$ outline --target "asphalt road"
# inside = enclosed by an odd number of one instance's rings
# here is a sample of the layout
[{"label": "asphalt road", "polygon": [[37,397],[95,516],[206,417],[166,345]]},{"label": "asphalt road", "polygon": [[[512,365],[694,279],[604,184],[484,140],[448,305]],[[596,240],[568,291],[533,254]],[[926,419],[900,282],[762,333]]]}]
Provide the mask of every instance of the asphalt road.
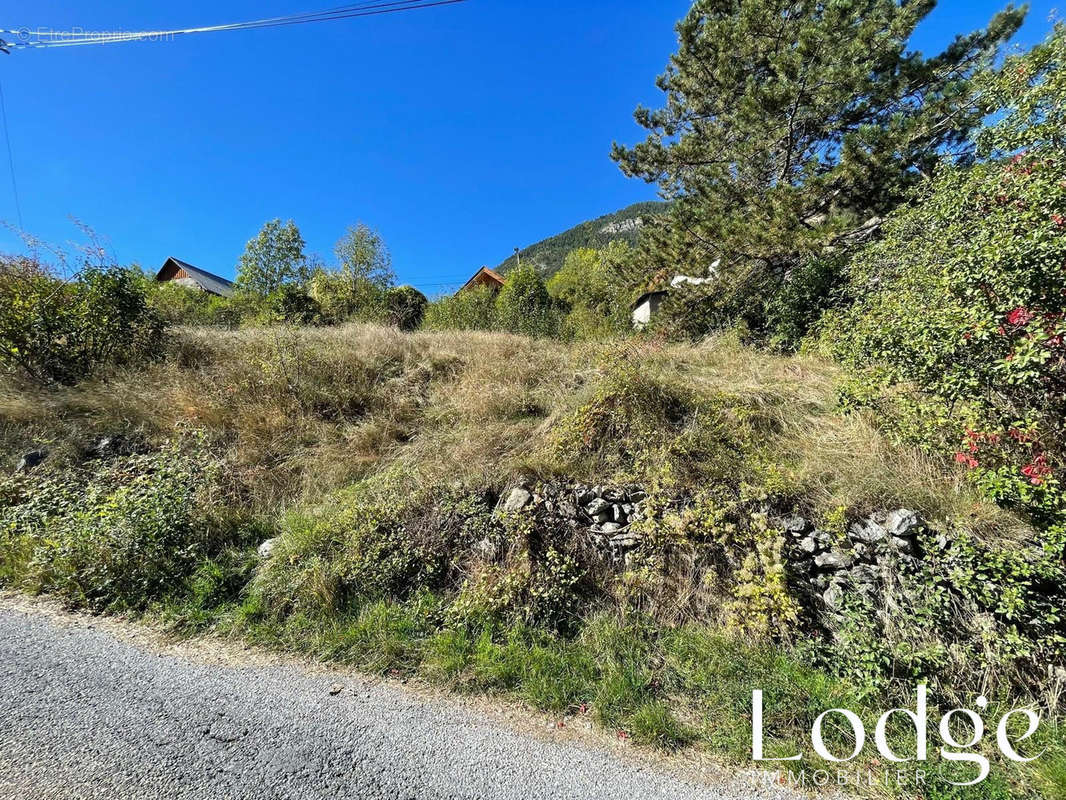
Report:
[{"label": "asphalt road", "polygon": [[795,795],[737,776],[725,776],[712,787],[683,780],[603,747],[533,735],[461,705],[395,686],[309,670],[296,663],[215,663],[145,645],[88,618],[50,615],[26,608],[24,603],[0,600],[0,796],[7,798],[139,798],[537,798],[609,798],[619,800],[710,798],[795,800]]}]

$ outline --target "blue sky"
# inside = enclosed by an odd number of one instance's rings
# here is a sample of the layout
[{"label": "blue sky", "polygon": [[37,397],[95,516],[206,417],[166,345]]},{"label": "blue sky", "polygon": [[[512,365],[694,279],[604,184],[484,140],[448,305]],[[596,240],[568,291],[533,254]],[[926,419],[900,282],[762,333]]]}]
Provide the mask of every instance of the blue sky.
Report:
[{"label": "blue sky", "polygon": [[[637,103],[658,104],[654,82],[674,48],[673,24],[689,8],[689,0],[471,0],[466,4],[385,16],[269,30],[202,35],[171,41],[22,52],[0,58],[25,229],[61,245],[78,235],[68,219],[76,216],[109,240],[119,260],[157,268],[170,254],[229,277],[247,240],[270,218],[296,219],[311,250],[327,257],[346,226],[361,220],[380,231],[390,246],[399,278],[434,294],[463,281],[480,266],[497,264],[513,250],[630,203],[655,198],[655,188],[624,178],[608,158],[611,141],[635,142],[642,136],[631,115]],[[191,0],[175,3],[0,0],[0,28],[145,30],[221,23],[330,8],[334,0]],[[980,27],[1003,3],[943,0],[916,36],[915,47],[928,51],[942,46],[956,33]],[[1053,0],[1036,0],[1017,43],[1033,44],[1049,31]],[[16,221],[14,194],[0,158],[0,219]],[[16,238],[0,232],[0,250],[18,250]]]}]

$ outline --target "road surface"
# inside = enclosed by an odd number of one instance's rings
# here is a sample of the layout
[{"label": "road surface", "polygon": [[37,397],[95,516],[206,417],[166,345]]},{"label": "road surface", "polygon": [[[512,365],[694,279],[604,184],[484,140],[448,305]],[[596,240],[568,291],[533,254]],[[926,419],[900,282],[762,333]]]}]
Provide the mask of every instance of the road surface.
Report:
[{"label": "road surface", "polygon": [[726,772],[713,786],[678,778],[614,748],[535,735],[463,705],[398,686],[311,668],[285,659],[206,659],[123,634],[119,623],[40,610],[24,600],[0,599],[0,796],[7,798],[138,798],[366,798],[478,798],[586,798],[686,800],[690,798],[796,800],[798,795]]}]

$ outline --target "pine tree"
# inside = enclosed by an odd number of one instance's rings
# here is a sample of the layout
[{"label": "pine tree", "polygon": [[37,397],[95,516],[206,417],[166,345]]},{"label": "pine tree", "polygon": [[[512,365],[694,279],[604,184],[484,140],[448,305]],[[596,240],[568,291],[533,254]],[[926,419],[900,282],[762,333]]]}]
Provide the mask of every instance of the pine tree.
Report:
[{"label": "pine tree", "polygon": [[698,0],[678,26],[679,49],[657,84],[668,96],[662,110],[637,109],[636,120],[651,134],[632,149],[616,144],[612,154],[625,174],[659,184],[662,196],[675,201],[671,213],[644,240],[645,273],[682,270],[701,276],[715,270],[726,279],[711,293],[716,308],[732,318],[740,311],[754,325],[765,324],[759,302],[772,295],[804,260],[845,250],[875,234],[881,217],[900,203],[913,185],[941,159],[964,160],[973,156],[969,135],[984,116],[972,79],[990,66],[1000,48],[1021,25],[1025,11],[1010,7],[993,18],[986,29],[958,38],[941,54],[927,58],[906,48],[913,31],[935,6],[935,0]]}]

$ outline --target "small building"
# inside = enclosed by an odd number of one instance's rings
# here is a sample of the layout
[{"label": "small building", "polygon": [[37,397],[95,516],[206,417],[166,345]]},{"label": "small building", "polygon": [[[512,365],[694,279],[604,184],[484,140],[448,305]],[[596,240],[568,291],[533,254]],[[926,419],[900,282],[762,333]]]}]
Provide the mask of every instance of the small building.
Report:
[{"label": "small building", "polygon": [[467,290],[479,287],[489,287],[493,293],[499,292],[506,284],[506,279],[498,273],[493,270],[486,267],[482,267],[456,294],[460,294]]},{"label": "small building", "polygon": [[631,306],[631,315],[633,327],[639,330],[645,328],[659,309],[669,293],[666,289],[647,292],[639,297]]},{"label": "small building", "polygon": [[173,282],[188,288],[227,298],[232,297],[234,292],[233,282],[174,258],[169,258],[157,274],[156,282]]}]

